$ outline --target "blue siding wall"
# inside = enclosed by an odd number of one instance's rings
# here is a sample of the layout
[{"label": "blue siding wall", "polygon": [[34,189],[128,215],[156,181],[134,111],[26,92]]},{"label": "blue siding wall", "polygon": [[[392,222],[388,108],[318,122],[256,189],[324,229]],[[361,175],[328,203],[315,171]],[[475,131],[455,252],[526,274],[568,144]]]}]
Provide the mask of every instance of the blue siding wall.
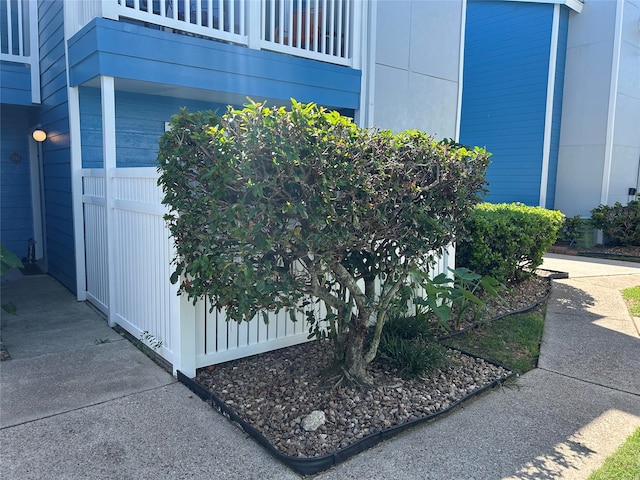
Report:
[{"label": "blue siding wall", "polygon": [[30,178],[30,161],[28,141],[29,121],[27,109],[23,107],[8,106],[3,104],[0,113],[0,126],[2,133],[2,140],[0,144],[0,216],[1,220],[0,241],[20,258],[26,256],[28,240],[33,237],[33,229]]},{"label": "blue siding wall", "polygon": [[[193,100],[165,97],[118,91],[116,95],[116,158],[118,167],[145,167],[157,165],[158,142],[164,130],[164,122],[170,120],[172,115],[178,112],[181,107],[187,107],[189,111],[206,110],[218,111],[222,115],[226,110],[226,105]],[[99,168],[103,167],[102,156],[101,110],[100,89],[81,87],[80,94],[83,168]]]},{"label": "blue siding wall", "polygon": [[467,15],[460,142],[467,144],[484,146],[493,153],[487,175],[489,183],[487,200],[493,202],[507,202],[518,201],[533,205],[539,204],[549,55],[553,14],[553,5],[547,4],[470,0],[467,5]]},{"label": "blue siding wall", "polygon": [[45,231],[47,246],[47,258],[49,273],[72,291],[76,290],[74,239],[72,207],[67,86],[65,68],[64,32],[63,23],[63,1],[40,0],[38,13],[40,30],[41,82],[42,102],[39,122],[48,133],[48,139],[43,143]]},{"label": "blue siding wall", "polygon": [[552,209],[555,203],[555,192],[557,180],[557,172],[559,152],[563,91],[566,57],[569,16],[569,9],[563,6],[560,10],[560,14],[558,44],[556,64],[555,85],[553,102],[552,123],[548,178],[546,207]]},{"label": "blue siding wall", "polygon": [[0,64],[0,99],[3,104],[8,104],[28,106],[32,105],[31,90],[31,80],[30,67],[26,64],[22,64],[2,61]]},{"label": "blue siding wall", "polygon": [[121,22],[117,22],[99,18],[93,20],[69,41],[70,81],[73,86],[83,84],[101,75],[134,81],[169,84],[175,86],[234,95],[242,99],[246,96],[257,99],[274,99],[287,101],[292,97],[303,102],[311,101],[334,108],[358,109],[359,103],[361,72],[351,68],[270,52],[251,49],[235,45],[161,31]]}]

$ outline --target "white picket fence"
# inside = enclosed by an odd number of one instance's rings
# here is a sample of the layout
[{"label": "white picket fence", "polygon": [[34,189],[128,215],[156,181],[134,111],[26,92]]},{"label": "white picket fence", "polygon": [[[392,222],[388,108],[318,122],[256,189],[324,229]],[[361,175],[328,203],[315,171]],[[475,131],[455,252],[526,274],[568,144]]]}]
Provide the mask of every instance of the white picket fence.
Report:
[{"label": "white picket fence", "polygon": [[[155,168],[116,168],[112,169],[82,169],[86,270],[86,298],[107,315],[111,324],[117,324],[139,339],[144,333],[162,344],[156,352],[187,375],[193,376],[198,368],[305,342],[308,338],[309,326],[304,315],[298,312],[293,321],[288,311],[268,312],[268,323],[259,315],[250,321],[239,324],[233,321],[227,321],[224,310],[210,312],[206,301],[201,301],[194,305],[177,295],[177,286],[170,283],[174,247],[163,217],[167,209],[161,204],[162,190],[157,184],[158,174]],[[438,273],[453,265],[453,255],[448,254],[440,259],[434,271]],[[322,317],[326,312],[324,305],[319,302],[314,308],[317,316]]]}]

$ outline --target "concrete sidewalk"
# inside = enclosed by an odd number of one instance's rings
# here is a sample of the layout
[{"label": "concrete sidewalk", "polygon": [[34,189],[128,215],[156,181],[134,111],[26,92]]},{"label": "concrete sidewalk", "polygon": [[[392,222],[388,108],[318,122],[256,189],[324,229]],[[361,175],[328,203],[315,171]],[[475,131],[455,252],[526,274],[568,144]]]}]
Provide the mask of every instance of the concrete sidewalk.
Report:
[{"label": "concrete sidewalk", "polygon": [[[72,295],[48,276],[36,276],[3,282],[2,299],[17,304],[19,317],[2,315],[2,337],[13,359],[0,363],[0,477],[16,479],[45,478],[179,478],[296,479],[295,475],[121,337],[87,305],[75,302]],[[539,368],[520,377],[516,387],[494,390],[437,422],[411,430],[317,476],[321,479],[369,478],[436,479],[496,479],[585,478],[640,425],[640,336],[620,296],[620,289],[640,284],[639,264],[549,255],[542,267],[570,272],[570,279],[555,281],[548,307]]]}]

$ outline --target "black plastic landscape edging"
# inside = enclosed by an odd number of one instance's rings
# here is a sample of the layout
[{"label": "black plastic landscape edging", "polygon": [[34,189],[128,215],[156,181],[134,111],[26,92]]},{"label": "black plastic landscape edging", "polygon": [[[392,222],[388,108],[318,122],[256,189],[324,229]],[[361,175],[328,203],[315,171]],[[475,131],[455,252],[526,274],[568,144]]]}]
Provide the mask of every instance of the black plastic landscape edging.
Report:
[{"label": "black plastic landscape edging", "polygon": [[[385,440],[389,439],[410,428],[436,419],[449,413],[466,401],[500,384],[516,375],[515,371],[503,378],[495,380],[464,397],[458,400],[442,411],[376,432],[365,437],[344,448],[320,457],[296,457],[285,455],[277,449],[256,429],[240,417],[221,400],[209,390],[194,380],[188,377],[178,370],[177,379],[203,400],[207,402],[211,402],[211,406],[235,423],[277,459],[299,474],[304,475],[312,475],[328,469],[372,447]],[[510,370],[502,365],[484,359],[489,363]],[[461,352],[471,357],[482,358],[475,355],[465,352]]]},{"label": "black plastic landscape edging", "polygon": [[[483,325],[485,325],[511,315],[528,312],[548,300],[551,292],[551,285],[552,287],[551,279],[568,278],[568,273],[566,277],[560,276],[556,277],[548,276],[549,281],[549,285],[545,294],[545,295],[532,304],[517,310],[511,311],[498,315],[487,320],[481,321],[468,326],[461,330],[437,337],[436,339],[441,342],[464,334]],[[564,272],[557,272],[561,274]]]}]

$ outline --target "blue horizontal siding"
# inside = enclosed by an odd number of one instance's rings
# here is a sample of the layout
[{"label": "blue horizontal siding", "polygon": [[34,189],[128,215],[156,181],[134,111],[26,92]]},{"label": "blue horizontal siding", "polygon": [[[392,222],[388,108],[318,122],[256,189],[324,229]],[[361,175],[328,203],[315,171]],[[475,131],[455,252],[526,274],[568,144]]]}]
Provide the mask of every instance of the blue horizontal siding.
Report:
[{"label": "blue horizontal siding", "polygon": [[49,273],[72,291],[76,292],[75,252],[72,206],[71,178],[67,85],[65,66],[63,11],[63,2],[54,0],[39,0],[39,22],[41,82],[42,102],[40,110],[40,122],[49,135],[43,145],[44,208],[45,230],[47,249],[46,254]]},{"label": "blue horizontal siding", "polygon": [[539,202],[543,147],[549,56],[554,5],[530,3],[468,0],[467,10],[460,141],[465,144],[486,146],[493,154],[487,173],[488,191],[487,200],[494,202],[518,201],[536,206]]},{"label": "blue horizontal siding", "polygon": [[134,25],[97,18],[91,22],[69,41],[70,66],[70,81],[73,86],[85,83],[99,75],[213,91],[262,99],[267,98],[287,101],[292,97],[304,102],[311,101],[330,107],[352,109],[359,109],[359,100],[361,72],[351,68],[218,42],[160,31]]},{"label": "blue horizontal siding", "polygon": [[[181,107],[186,107],[189,111],[206,110],[218,111],[222,115],[228,106],[217,103],[116,91],[116,158],[118,167],[138,167],[157,166],[158,142],[164,131],[164,122],[169,121],[172,115],[178,113]],[[80,87],[80,96],[82,157],[84,168],[99,168],[103,167],[102,150],[102,126],[100,89]]]},{"label": "blue horizontal siding", "polygon": [[0,97],[2,104],[6,104],[28,106],[32,105],[31,86],[31,73],[29,65],[2,61],[0,64]]},{"label": "blue horizontal siding", "polygon": [[[29,112],[26,107],[12,106],[3,103],[0,113],[0,122],[2,126],[2,139],[0,146],[0,238],[2,244],[21,258],[27,254],[28,239],[33,238],[33,223],[31,193],[30,164],[28,137],[30,121]],[[13,160],[13,156],[20,160],[17,164]]]}]

